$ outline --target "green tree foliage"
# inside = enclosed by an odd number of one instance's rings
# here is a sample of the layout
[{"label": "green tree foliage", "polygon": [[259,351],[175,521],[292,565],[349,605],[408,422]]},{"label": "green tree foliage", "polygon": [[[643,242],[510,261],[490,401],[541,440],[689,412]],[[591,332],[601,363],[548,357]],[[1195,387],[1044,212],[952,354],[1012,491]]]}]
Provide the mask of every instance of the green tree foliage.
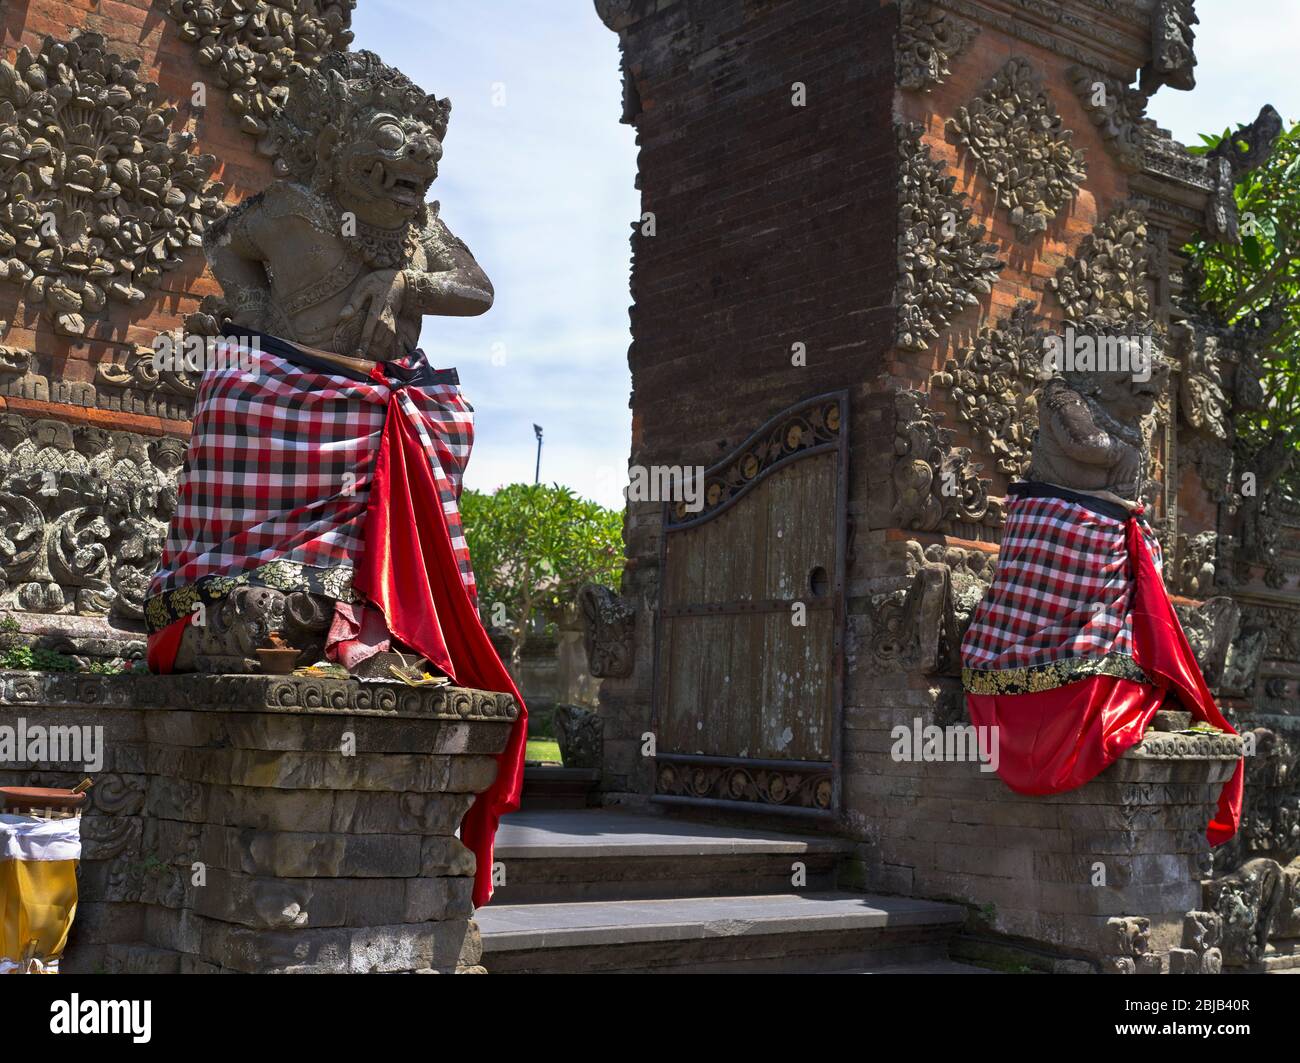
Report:
[{"label": "green tree foliage", "polygon": [[619,586],[623,557],[622,533],[623,513],[577,497],[570,489],[561,486],[511,484],[491,494],[467,490],[461,495],[460,506],[479,591],[480,609],[489,627],[504,627],[512,638],[512,661],[517,663],[531,619],[537,615],[554,622],[573,605],[578,589],[587,581]]},{"label": "green tree foliage", "polygon": [[[1228,324],[1248,323],[1272,310],[1281,312],[1281,324],[1262,355],[1265,403],[1262,409],[1248,414],[1237,427],[1248,451],[1259,451],[1268,445],[1291,452],[1290,471],[1282,481],[1294,493],[1300,473],[1294,454],[1300,450],[1300,123],[1294,123],[1280,135],[1267,162],[1240,178],[1234,191],[1243,235],[1239,246],[1202,239],[1189,247],[1195,268],[1203,277],[1198,296],[1202,305]],[[1221,135],[1202,135],[1203,145],[1188,150],[1204,155],[1234,134],[1227,129]]]}]

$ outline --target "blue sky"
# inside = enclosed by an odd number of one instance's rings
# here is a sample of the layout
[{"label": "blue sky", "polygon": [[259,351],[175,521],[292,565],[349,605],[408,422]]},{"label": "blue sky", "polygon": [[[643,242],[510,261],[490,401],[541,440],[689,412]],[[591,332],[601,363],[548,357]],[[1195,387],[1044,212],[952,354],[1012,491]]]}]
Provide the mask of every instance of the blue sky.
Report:
[{"label": "blue sky", "polygon": [[464,392],[476,410],[476,442],[465,485],[482,490],[533,478],[535,454],[534,422],[543,426],[542,480],[565,483],[582,495],[620,509],[630,447],[628,289],[631,223],[639,215],[634,132],[622,123],[617,37],[598,20],[591,0],[362,0],[353,16],[354,48],[372,49],[431,93],[451,98],[453,107],[440,174],[431,191],[452,231],[465,240],[495,285],[495,306],[475,319],[426,317],[420,343],[437,367],[458,367]]},{"label": "blue sky", "polygon": [[[374,50],[430,92],[452,97],[453,111],[439,177],[432,190],[450,227],[468,243],[496,286],[496,305],[478,319],[426,318],[421,342],[437,366],[456,366],[477,415],[477,441],[465,483],[482,490],[533,478],[535,422],[545,428],[542,480],[560,482],[609,506],[621,506],[630,441],[627,305],[630,225],[639,213],[633,130],[618,121],[621,109],[617,38],[601,24],[588,0],[362,0],[354,15],[355,47]],[[1300,4],[1290,0],[1200,0],[1198,87],[1192,94],[1163,89],[1152,102],[1149,114],[1186,143],[1195,143],[1197,133],[1252,120],[1263,102],[1272,102],[1288,121],[1300,116],[1295,42],[1300,39]]]},{"label": "blue sky", "polygon": [[1288,123],[1300,118],[1300,71],[1296,57],[1296,43],[1300,38],[1300,4],[1293,0],[1198,0],[1196,88],[1189,93],[1163,88],[1152,100],[1147,113],[1185,144],[1199,143],[1198,134],[1253,121],[1263,103],[1272,103]]}]

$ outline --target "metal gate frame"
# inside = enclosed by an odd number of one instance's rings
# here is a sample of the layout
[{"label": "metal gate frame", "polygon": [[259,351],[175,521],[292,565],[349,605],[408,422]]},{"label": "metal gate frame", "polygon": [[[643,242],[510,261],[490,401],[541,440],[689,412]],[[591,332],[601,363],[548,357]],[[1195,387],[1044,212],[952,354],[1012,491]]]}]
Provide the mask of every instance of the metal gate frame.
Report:
[{"label": "metal gate frame", "polygon": [[[659,552],[659,599],[655,610],[653,668],[651,691],[651,734],[658,734],[662,693],[660,681],[663,648],[664,588],[669,534],[695,528],[726,512],[773,473],[803,459],[828,452],[837,452],[834,570],[829,590],[832,611],[831,710],[831,763],[698,754],[655,752],[656,769],[650,797],[651,802],[820,819],[836,819],[842,807],[844,642],[846,614],[845,591],[848,541],[849,391],[844,389],[815,395],[773,415],[725,457],[704,471],[705,511],[684,517],[671,502],[664,502]],[[703,766],[738,766],[762,769],[822,770],[829,767],[832,789],[830,804],[826,809],[704,797],[658,794],[658,762]],[[710,485],[728,486],[724,475],[751,446],[800,420],[808,411],[833,404],[838,410],[838,424],[831,439],[791,451],[766,466],[711,506],[707,501]],[[753,611],[764,602],[755,601],[740,607],[724,608],[701,606],[698,613],[712,615]]]}]

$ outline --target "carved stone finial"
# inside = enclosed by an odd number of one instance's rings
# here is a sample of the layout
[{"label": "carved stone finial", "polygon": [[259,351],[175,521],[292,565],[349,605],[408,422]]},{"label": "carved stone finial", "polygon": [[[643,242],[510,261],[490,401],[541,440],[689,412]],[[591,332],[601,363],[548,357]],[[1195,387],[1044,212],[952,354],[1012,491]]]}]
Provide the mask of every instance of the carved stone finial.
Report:
[{"label": "carved stone finial", "polygon": [[130,305],[142,301],[166,271],[180,267],[185,250],[199,247],[206,226],[225,214],[223,185],[207,181],[216,163],[214,156],[190,154],[193,135],[171,130],[176,109],[156,103],[157,87],[140,76],[139,63],[106,51],[103,36],[87,32],[66,43],[47,36],[37,54],[23,46],[12,63],[0,60],[0,161],[8,175],[8,195],[0,207],[0,278],[25,284],[25,300],[40,304],[57,333],[78,337],[86,332],[86,315],[103,311],[109,299]]},{"label": "carved stone finial", "polygon": [[1102,929],[1101,939],[1102,963],[1102,972],[1106,974],[1140,974],[1163,973],[1163,962],[1161,957],[1150,950],[1150,920],[1144,917],[1111,917]]},{"label": "carved stone finial", "polygon": [[618,595],[610,588],[595,584],[587,584],[578,593],[578,605],[584,620],[584,638],[589,673],[596,678],[621,678],[631,675],[634,663],[633,639],[635,624],[635,608],[632,602]]},{"label": "carved stone finial", "polygon": [[1151,35],[1151,58],[1141,72],[1140,87],[1149,97],[1164,84],[1185,91],[1195,88],[1194,69],[1196,65],[1194,26],[1200,23],[1191,0],[1158,0],[1152,10]]},{"label": "carved stone finial", "polygon": [[1281,116],[1270,104],[1264,104],[1254,122],[1223,139],[1208,155],[1212,158],[1225,158],[1230,162],[1233,178],[1237,179],[1262,165],[1266,161],[1283,129],[1284,124]]},{"label": "carved stone finial", "polygon": [[975,170],[992,185],[999,204],[1010,213],[1010,221],[1023,241],[1047,230],[1048,224],[1071,202],[1087,176],[1082,151],[1072,145],[1072,132],[1064,128],[1060,115],[1026,59],[1013,58],[995,75],[980,94],[945,124],[949,134],[975,161]]}]

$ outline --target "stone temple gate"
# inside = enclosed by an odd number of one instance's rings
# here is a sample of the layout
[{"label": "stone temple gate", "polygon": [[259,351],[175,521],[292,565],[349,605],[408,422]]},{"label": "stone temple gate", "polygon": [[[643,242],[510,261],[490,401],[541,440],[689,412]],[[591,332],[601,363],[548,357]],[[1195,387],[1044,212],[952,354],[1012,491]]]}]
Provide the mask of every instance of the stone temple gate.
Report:
[{"label": "stone temple gate", "polygon": [[[596,0],[596,14],[619,36],[626,121],[636,128],[643,212],[632,237],[632,465],[703,468],[702,507],[638,501],[628,506],[623,586],[584,594],[591,668],[602,677],[598,824],[519,828],[497,846],[507,882],[473,922],[473,858],[454,835],[466,808],[489,784],[517,708],[509,696],[273,676],[168,677],[15,671],[0,675],[3,722],[104,727],[108,751],[82,824],[81,905],[64,969],[119,971],[449,971],[806,965],[947,954],[1069,970],[1202,972],[1300,965],[1300,506],[1275,485],[1292,455],[1237,447],[1239,418],[1256,402],[1267,329],[1225,328],[1191,304],[1184,247],[1197,232],[1237,239],[1233,180],[1267,155],[1277,116],[1263,110],[1243,152],[1194,157],[1144,115],[1153,92],[1194,89],[1196,14],[1191,0]],[[273,179],[265,142],[290,70],[350,44],[353,0],[285,0],[236,6],[196,0],[3,0],[0,22],[0,608],[18,640],[93,664],[142,651],[144,595],[174,509],[197,381],[193,373],[156,370],[148,345],[165,330],[209,331],[220,293],[199,252],[202,231]],[[977,765],[896,756],[894,727],[965,722],[956,646],[996,568],[1007,485],[1027,467],[1043,337],[1079,320],[1138,321],[1157,336],[1174,369],[1154,411],[1147,501],[1164,546],[1166,579],[1219,703],[1251,741],[1243,831],[1212,854],[1202,827],[1243,746],[1231,736],[1185,735],[1173,713],[1093,783],[1056,797],[1019,798]],[[71,785],[79,768],[0,764],[0,785]],[[687,901],[672,924],[637,904],[677,896]],[[816,895],[786,897],[795,860]],[[343,763],[334,753],[345,730],[365,752]]]},{"label": "stone temple gate", "polygon": [[[599,14],[621,41],[625,120],[637,130],[643,221],[632,234],[632,465],[705,467],[704,510],[648,501],[629,505],[622,595],[593,616],[594,661],[608,662],[602,696],[604,802],[689,807],[725,823],[801,824],[854,840],[858,881],[868,889],[970,905],[965,948],[973,954],[1007,940],[1111,970],[1215,969],[1214,935],[1229,966],[1289,965],[1300,933],[1300,797],[1293,788],[1300,726],[1300,507],[1274,486],[1275,456],[1234,448],[1237,418],[1259,398],[1256,358],[1268,334],[1209,321],[1190,301],[1184,246],[1198,233],[1238,240],[1233,179],[1264,157],[1281,123],[1269,107],[1246,132],[1248,152],[1193,156],[1144,114],[1153,92],[1194,88],[1196,15],[1191,0],[828,0],[824,3],[597,0]],[[1236,739],[1178,736],[1170,720],[1090,785],[1052,798],[1021,798],[972,764],[920,763],[890,756],[895,725],[965,722],[955,649],[996,565],[1007,483],[1027,471],[1044,337],[1082,320],[1118,323],[1139,319],[1159,341],[1173,370],[1154,411],[1146,501],[1166,553],[1165,579],[1217,698],[1260,751],[1249,761],[1246,825],[1237,841],[1212,854],[1197,829],[1239,749]],[[1263,487],[1250,498],[1233,488],[1248,471]],[[806,626],[789,625],[793,601],[807,605]]]}]

